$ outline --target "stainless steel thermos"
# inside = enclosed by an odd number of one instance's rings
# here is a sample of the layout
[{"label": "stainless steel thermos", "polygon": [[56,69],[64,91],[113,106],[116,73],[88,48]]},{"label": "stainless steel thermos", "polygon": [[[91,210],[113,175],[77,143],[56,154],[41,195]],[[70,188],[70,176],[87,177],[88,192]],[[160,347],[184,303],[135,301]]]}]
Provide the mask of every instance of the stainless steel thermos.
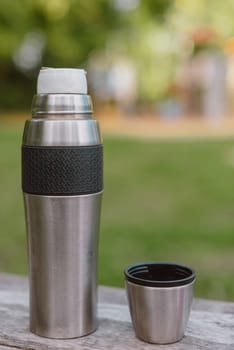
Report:
[{"label": "stainless steel thermos", "polygon": [[103,189],[103,148],[98,123],[92,116],[92,105],[91,100],[87,93],[87,85],[85,71],[78,69],[64,69],[42,68],[38,76],[37,93],[34,97],[32,108],[32,119],[26,121],[23,138],[22,153],[22,185],[24,197],[28,245],[29,273],[30,281],[30,328],[32,332],[42,336],[54,338],[70,338],[79,337],[93,332],[97,327],[96,309],[97,305],[97,268],[98,240],[102,193]]}]

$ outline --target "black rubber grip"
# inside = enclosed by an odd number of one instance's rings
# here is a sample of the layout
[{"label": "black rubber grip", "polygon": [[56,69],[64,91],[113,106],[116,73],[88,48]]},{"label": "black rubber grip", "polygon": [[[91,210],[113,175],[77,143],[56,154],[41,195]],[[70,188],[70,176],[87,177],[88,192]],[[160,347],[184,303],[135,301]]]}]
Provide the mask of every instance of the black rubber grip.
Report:
[{"label": "black rubber grip", "polygon": [[22,145],[22,188],[24,192],[32,194],[49,195],[78,195],[95,193],[103,190],[103,145],[87,146],[65,147],[46,147],[28,146]]}]

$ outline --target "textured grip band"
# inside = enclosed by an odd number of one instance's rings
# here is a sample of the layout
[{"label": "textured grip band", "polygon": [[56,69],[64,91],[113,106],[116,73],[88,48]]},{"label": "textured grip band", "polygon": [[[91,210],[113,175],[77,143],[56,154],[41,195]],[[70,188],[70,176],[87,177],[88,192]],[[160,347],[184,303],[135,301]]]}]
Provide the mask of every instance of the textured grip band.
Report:
[{"label": "textured grip band", "polygon": [[60,147],[52,147],[22,146],[22,187],[24,192],[32,194],[49,195],[78,195],[95,193],[103,190],[103,145],[96,145],[94,146]]}]

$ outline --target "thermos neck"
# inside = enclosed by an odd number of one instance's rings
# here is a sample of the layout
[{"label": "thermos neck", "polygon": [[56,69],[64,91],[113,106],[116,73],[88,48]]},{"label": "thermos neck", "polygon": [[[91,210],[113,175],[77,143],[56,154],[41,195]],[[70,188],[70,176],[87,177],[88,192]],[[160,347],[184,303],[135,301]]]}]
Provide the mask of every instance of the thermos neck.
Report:
[{"label": "thermos neck", "polygon": [[87,118],[92,114],[93,110],[92,102],[90,96],[85,94],[38,94],[34,96],[32,104],[32,114],[33,118],[49,117],[51,116],[55,117],[61,115],[65,116],[69,114],[69,119],[73,115],[87,116]]}]

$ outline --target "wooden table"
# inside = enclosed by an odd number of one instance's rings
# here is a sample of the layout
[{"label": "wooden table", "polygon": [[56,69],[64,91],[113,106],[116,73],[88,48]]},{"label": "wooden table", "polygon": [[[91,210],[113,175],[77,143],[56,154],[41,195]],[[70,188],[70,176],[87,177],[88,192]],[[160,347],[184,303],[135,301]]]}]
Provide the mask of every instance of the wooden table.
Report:
[{"label": "wooden table", "polygon": [[188,327],[185,336],[181,342],[169,345],[154,345],[145,343],[135,338],[130,319],[125,293],[123,289],[104,287],[99,287],[99,327],[96,332],[86,337],[69,340],[55,340],[39,337],[29,332],[28,327],[29,322],[28,295],[28,282],[27,278],[12,275],[0,274],[0,350],[33,349],[58,349],[71,350],[76,349],[91,350],[127,350],[131,349],[138,350],[156,349],[171,350],[234,350],[234,303],[221,302],[196,299],[194,302]]}]

